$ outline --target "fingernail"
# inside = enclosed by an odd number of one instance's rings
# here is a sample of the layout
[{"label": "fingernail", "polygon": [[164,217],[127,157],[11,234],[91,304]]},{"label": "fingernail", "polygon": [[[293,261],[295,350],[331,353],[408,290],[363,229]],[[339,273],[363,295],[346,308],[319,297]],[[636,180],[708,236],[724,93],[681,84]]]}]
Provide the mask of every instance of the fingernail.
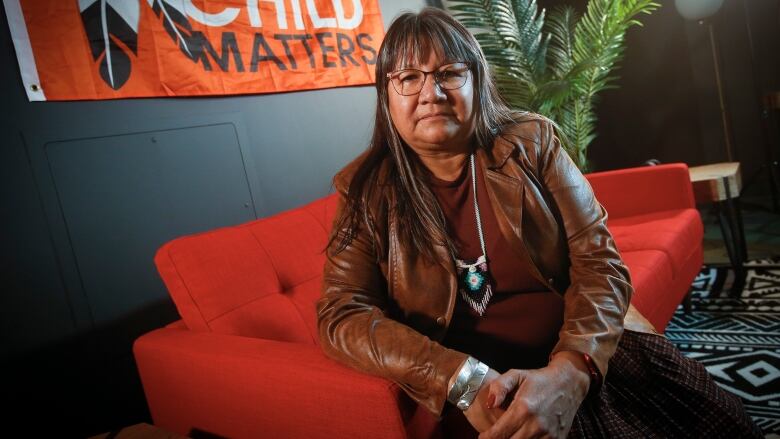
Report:
[{"label": "fingernail", "polygon": [[494,394],[490,394],[492,395],[489,395],[487,403],[487,408],[491,409],[494,407],[495,401],[496,398]]}]

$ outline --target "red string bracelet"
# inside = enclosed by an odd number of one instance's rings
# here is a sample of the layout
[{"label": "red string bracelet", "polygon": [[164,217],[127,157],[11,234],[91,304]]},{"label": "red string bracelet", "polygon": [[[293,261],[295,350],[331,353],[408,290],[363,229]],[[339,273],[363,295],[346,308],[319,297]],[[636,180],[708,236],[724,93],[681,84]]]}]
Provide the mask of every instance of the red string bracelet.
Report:
[{"label": "red string bracelet", "polygon": [[590,356],[586,353],[582,353],[585,362],[591,379],[588,394],[586,398],[597,393],[600,389],[602,382],[601,374]]}]

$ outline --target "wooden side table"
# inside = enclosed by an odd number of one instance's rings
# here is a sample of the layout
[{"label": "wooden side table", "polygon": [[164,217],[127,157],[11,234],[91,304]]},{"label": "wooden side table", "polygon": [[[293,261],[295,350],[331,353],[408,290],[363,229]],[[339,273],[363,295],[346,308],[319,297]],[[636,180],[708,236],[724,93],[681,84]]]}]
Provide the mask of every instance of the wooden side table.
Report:
[{"label": "wooden side table", "polygon": [[739,162],[723,162],[709,165],[690,167],[689,171],[697,204],[712,203],[716,209],[721,230],[732,267],[735,272],[735,279],[731,290],[732,296],[737,295],[741,292],[744,286],[746,275],[744,264],[748,257],[739,198],[742,187],[740,168]]}]

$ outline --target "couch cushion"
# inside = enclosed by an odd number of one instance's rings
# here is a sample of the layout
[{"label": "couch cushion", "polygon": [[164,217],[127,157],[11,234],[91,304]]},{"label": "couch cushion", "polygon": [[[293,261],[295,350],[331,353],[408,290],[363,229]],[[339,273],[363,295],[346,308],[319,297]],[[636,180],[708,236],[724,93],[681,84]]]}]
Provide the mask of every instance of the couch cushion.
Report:
[{"label": "couch cushion", "polygon": [[703,233],[703,225],[698,210],[694,209],[680,209],[663,211],[608,220],[608,226],[621,253],[642,250],[657,250],[666,253],[671,263],[672,279],[676,279],[684,265],[696,248],[702,245]]},{"label": "couch cushion", "polygon": [[329,196],[304,206],[266,218],[176,239],[162,246],[155,256],[155,262],[185,324],[192,330],[208,331],[288,341],[317,343],[316,324],[313,303],[319,295],[325,247],[336,204],[336,196]]},{"label": "couch cushion", "polygon": [[634,292],[631,302],[644,316],[653,315],[657,307],[661,306],[666,301],[674,301],[674,307],[679,303],[679,297],[675,293],[667,291],[673,284],[672,266],[669,258],[665,252],[658,250],[637,250],[621,252],[622,257],[630,272]]}]

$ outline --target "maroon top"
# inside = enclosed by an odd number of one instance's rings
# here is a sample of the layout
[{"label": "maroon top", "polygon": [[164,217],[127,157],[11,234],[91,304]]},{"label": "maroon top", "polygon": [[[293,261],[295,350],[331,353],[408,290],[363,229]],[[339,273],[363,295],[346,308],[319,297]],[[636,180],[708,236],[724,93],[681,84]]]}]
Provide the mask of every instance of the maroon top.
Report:
[{"label": "maroon top", "polygon": [[[452,321],[443,345],[471,355],[501,373],[511,368],[537,368],[547,366],[549,353],[557,341],[563,318],[563,299],[558,293],[552,292],[532,275],[518,254],[509,245],[501,233],[486,190],[484,177],[477,164],[477,196],[487,255],[488,267],[493,279],[493,295],[483,316],[479,316],[462,298],[459,293]],[[459,177],[454,181],[447,181],[431,176],[431,188],[439,203],[447,220],[448,233],[460,246],[459,259],[472,261],[482,255],[475,217],[470,167],[468,160]]]}]

